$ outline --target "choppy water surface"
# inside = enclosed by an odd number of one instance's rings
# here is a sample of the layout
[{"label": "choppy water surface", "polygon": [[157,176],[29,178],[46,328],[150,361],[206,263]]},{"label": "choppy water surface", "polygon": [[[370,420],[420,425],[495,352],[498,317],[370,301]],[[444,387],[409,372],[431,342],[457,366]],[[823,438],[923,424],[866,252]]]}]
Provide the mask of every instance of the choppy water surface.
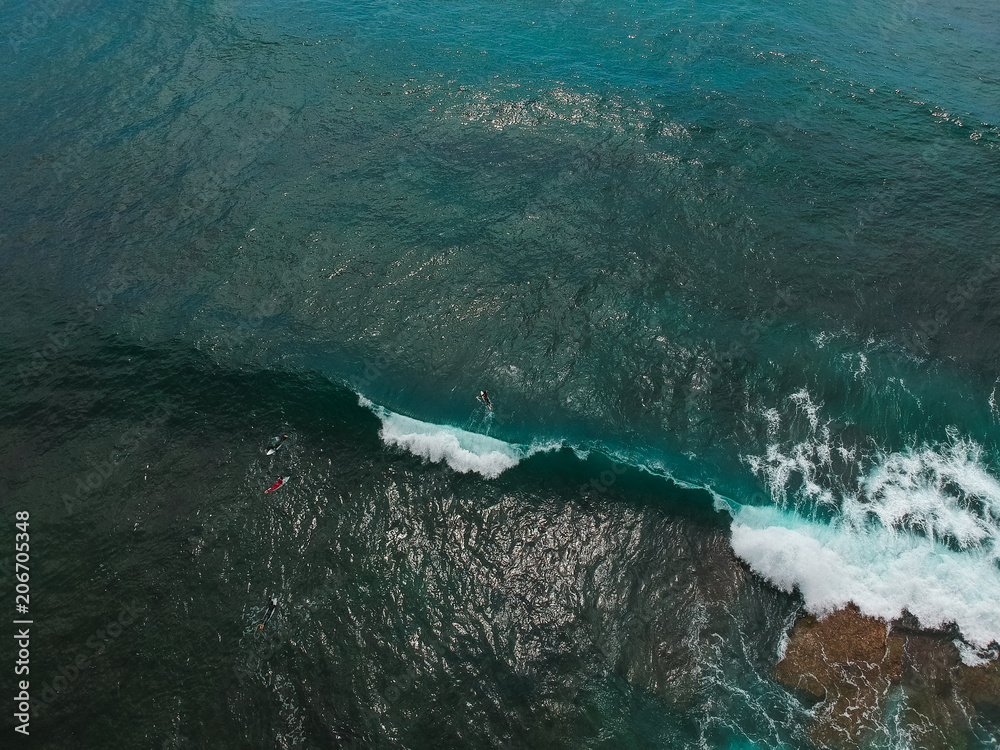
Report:
[{"label": "choppy water surface", "polygon": [[[3,105],[0,264],[6,282],[1,447],[6,509],[32,511],[33,683],[38,694],[82,653],[88,666],[49,699],[31,726],[38,747],[156,747],[811,747],[811,707],[771,678],[789,627],[803,611],[821,614],[854,602],[866,614],[953,629],[968,662],[988,657],[1000,637],[1000,473],[997,424],[1000,258],[1000,80],[993,69],[1000,18],[990,3],[736,4],[708,7],[663,3],[217,3],[167,1],[148,6],[16,2],[2,14]],[[868,746],[916,747],[904,721],[890,712]],[[996,716],[981,710],[962,741],[996,742]],[[268,594],[279,599],[276,617],[260,632]],[[108,636],[126,604],[139,615]],[[272,457],[263,450],[279,434],[291,437]],[[281,475],[289,485],[262,494]],[[488,390],[492,412],[474,398]]]}]

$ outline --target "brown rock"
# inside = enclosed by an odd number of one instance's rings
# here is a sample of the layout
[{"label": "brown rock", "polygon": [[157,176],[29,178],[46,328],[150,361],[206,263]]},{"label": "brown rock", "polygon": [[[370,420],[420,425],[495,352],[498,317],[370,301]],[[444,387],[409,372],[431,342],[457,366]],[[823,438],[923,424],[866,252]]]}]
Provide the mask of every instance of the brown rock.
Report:
[{"label": "brown rock", "polygon": [[985,703],[1000,708],[1000,661],[995,660],[987,664],[974,667],[962,665],[959,670],[959,677],[963,693],[974,703]]},{"label": "brown rock", "polygon": [[775,678],[784,684],[804,690],[823,701],[817,705],[810,733],[814,742],[821,747],[850,748],[860,745],[872,733],[883,730],[885,701],[891,685],[901,679],[903,639],[890,634],[886,621],[861,615],[856,607],[850,606],[819,620],[811,616],[803,617],[795,626],[784,657],[775,668]]},{"label": "brown rock", "polygon": [[783,659],[775,666],[775,679],[819,699],[809,734],[818,746],[842,749],[865,746],[875,733],[887,734],[886,701],[894,685],[901,685],[904,701],[900,717],[913,744],[923,750],[962,750],[968,746],[977,705],[987,704],[1000,708],[1000,660],[973,668],[963,665],[954,642],[955,630],[931,631],[897,621],[891,626],[883,620],[862,616],[853,605],[819,620],[809,615],[797,621]]},{"label": "brown rock", "polygon": [[924,750],[960,750],[967,747],[970,728],[970,717],[976,714],[957,683],[961,659],[950,635],[917,632],[907,634],[905,638],[902,681],[906,702],[903,718],[913,743]]}]

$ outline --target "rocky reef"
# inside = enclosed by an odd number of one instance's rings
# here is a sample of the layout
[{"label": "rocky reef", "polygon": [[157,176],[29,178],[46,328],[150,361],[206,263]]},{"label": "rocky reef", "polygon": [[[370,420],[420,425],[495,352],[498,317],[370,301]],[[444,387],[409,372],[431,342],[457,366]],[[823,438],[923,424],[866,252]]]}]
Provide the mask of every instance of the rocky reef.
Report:
[{"label": "rocky reef", "polygon": [[862,615],[853,605],[819,619],[809,614],[799,619],[792,632],[784,655],[775,668],[775,679],[795,690],[805,702],[815,703],[810,736],[818,747],[844,750],[866,746],[881,735],[907,735],[912,746],[928,750],[969,748],[976,711],[1000,709],[1000,660],[970,667],[962,663],[954,632],[922,630],[903,620],[890,622]]}]

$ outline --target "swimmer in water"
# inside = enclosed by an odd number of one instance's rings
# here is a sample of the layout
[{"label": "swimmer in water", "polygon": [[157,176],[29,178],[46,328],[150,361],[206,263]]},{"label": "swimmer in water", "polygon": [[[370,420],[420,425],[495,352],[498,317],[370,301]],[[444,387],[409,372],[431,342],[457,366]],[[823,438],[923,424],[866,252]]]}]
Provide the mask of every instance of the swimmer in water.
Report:
[{"label": "swimmer in water", "polygon": [[493,407],[486,391],[481,391],[479,397],[480,400],[492,411]]},{"label": "swimmer in water", "polygon": [[267,448],[265,452],[266,455],[273,455],[280,447],[284,441],[288,439],[289,435],[283,435],[275,444]]},{"label": "swimmer in water", "polygon": [[259,630],[263,630],[268,621],[270,620],[273,615],[274,611],[276,610],[277,604],[273,597],[269,597],[269,601],[268,608],[263,620],[259,626]]}]

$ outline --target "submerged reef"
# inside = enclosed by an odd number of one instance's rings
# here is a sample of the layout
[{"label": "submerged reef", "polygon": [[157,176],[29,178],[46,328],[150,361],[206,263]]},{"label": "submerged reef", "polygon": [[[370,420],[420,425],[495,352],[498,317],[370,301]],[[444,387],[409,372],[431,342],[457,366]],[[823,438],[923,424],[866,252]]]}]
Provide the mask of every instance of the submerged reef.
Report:
[{"label": "submerged reef", "polygon": [[774,669],[775,680],[795,690],[803,701],[814,704],[810,735],[817,747],[839,749],[865,747],[882,735],[907,735],[912,746],[927,750],[968,748],[973,740],[973,726],[979,711],[995,714],[1000,707],[1000,661],[995,659],[971,666],[963,663],[954,631],[923,630],[910,623],[908,617],[891,622],[863,615],[852,605],[821,618],[806,614],[795,623],[784,654]]}]

